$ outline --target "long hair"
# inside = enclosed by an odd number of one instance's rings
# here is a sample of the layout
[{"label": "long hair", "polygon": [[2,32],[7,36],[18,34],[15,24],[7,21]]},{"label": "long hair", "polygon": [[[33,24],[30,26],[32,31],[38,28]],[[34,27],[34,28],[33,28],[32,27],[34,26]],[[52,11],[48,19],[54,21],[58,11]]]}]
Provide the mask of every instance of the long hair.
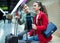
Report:
[{"label": "long hair", "polygon": [[39,4],[37,5],[41,7],[39,10],[45,13],[46,13],[47,17],[48,16],[46,7],[44,5],[43,6],[41,2],[35,2]]}]

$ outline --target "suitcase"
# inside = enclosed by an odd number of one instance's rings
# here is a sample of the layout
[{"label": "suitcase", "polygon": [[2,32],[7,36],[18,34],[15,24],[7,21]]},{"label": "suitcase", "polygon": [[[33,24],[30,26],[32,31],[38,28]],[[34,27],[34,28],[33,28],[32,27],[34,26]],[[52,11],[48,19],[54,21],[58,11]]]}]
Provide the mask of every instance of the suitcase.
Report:
[{"label": "suitcase", "polygon": [[19,20],[16,20],[14,30],[14,35],[12,34],[8,34],[5,38],[5,43],[18,43],[18,39],[17,32],[18,26],[18,22],[17,21]]},{"label": "suitcase", "polygon": [[5,39],[5,43],[18,43],[18,37],[14,35],[10,34],[8,35],[7,35]]},{"label": "suitcase", "polygon": [[57,29],[56,25],[51,22],[50,22],[47,27],[47,30],[43,32],[44,36],[48,38],[48,37],[54,33]]}]

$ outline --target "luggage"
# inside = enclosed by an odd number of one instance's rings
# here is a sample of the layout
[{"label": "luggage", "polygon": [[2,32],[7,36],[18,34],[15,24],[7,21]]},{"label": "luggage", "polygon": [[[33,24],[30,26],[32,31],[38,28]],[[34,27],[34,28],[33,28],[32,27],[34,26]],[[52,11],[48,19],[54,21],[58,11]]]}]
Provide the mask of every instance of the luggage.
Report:
[{"label": "luggage", "polygon": [[51,22],[50,22],[47,27],[47,30],[43,32],[44,36],[48,38],[48,37],[54,33],[57,29],[56,25]]},{"label": "luggage", "polygon": [[8,34],[10,35],[7,35],[5,39],[5,43],[18,43],[18,37],[12,34]]},{"label": "luggage", "polygon": [[8,34],[5,38],[5,43],[18,43],[18,38],[17,34],[18,24],[16,19],[14,30],[14,35],[12,34]]}]

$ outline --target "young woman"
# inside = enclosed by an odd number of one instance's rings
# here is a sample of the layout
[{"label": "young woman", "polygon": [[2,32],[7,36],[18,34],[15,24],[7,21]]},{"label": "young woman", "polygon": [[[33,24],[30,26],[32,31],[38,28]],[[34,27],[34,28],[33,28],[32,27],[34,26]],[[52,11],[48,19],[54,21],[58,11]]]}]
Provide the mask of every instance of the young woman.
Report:
[{"label": "young woman", "polygon": [[34,18],[34,24],[32,25],[32,29],[29,34],[31,36],[33,36],[35,30],[35,35],[39,36],[37,38],[39,39],[40,43],[48,43],[51,39],[52,41],[52,36],[51,36],[48,38],[47,38],[43,35],[43,31],[45,31],[47,27],[48,23],[48,18],[46,14],[45,12],[44,14],[44,11],[43,6],[41,2],[34,2],[33,5],[33,9],[36,13],[36,16]]}]

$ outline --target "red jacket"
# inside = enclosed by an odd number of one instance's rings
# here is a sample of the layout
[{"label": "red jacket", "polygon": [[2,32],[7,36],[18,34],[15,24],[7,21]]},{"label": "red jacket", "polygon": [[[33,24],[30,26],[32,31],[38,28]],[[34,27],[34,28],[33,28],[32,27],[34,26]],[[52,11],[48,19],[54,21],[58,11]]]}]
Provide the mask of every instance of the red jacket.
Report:
[{"label": "red jacket", "polygon": [[[45,37],[42,32],[45,30],[46,30],[48,23],[48,18],[45,13],[44,14],[41,10],[40,13],[38,17],[38,22],[36,23],[36,15],[34,18],[34,24],[36,24],[37,29],[35,32],[37,34],[40,41],[40,43],[48,43],[52,38],[52,36],[51,36],[48,38]],[[31,37],[34,33],[34,31],[34,30],[32,29],[29,34],[30,34]],[[42,24],[42,25],[41,26],[41,24]]]}]

